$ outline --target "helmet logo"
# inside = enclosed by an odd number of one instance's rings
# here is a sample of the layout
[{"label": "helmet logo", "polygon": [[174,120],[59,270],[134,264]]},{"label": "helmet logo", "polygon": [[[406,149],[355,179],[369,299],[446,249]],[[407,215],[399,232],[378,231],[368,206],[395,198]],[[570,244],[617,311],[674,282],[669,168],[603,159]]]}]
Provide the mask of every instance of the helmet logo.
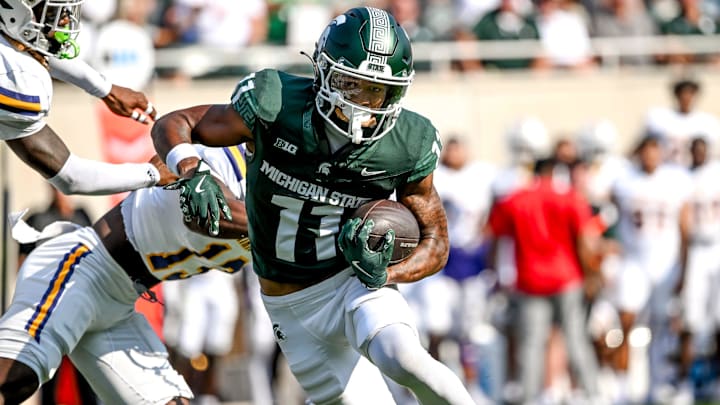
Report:
[{"label": "helmet logo", "polygon": [[326,176],[330,174],[330,172],[331,164],[327,162],[322,162],[318,167],[316,171],[317,174],[326,175]]},{"label": "helmet logo", "polygon": [[384,73],[389,71],[392,76],[391,69],[386,69],[388,57],[392,52],[395,43],[391,43],[393,38],[392,31],[388,14],[384,11],[376,8],[368,7],[367,9],[370,17],[369,24],[369,42],[366,47],[368,51],[367,56],[366,63],[362,63],[360,69],[376,73]]}]

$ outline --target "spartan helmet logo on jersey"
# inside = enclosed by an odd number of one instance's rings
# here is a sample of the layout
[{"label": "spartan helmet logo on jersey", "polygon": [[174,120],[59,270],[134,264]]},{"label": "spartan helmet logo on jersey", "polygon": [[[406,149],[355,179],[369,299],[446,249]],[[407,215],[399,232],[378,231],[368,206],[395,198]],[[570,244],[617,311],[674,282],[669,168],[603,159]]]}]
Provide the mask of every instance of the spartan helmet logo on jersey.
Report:
[{"label": "spartan helmet logo on jersey", "polygon": [[326,176],[330,174],[330,172],[331,164],[327,162],[322,162],[318,167],[316,171],[317,174],[326,175]]},{"label": "spartan helmet logo on jersey", "polygon": [[15,40],[32,49],[46,56],[52,56],[63,59],[71,59],[79,55],[79,47],[76,42],[80,27],[80,11],[83,0],[0,0],[0,30]]},{"label": "spartan helmet logo on jersey", "polygon": [[377,140],[389,132],[393,127],[401,110],[401,103],[414,76],[411,46],[406,32],[398,25],[393,16],[380,9],[366,7],[352,9],[334,19],[325,30],[316,44],[313,60],[316,68],[315,84],[317,88],[316,108],[328,123],[356,143]]}]

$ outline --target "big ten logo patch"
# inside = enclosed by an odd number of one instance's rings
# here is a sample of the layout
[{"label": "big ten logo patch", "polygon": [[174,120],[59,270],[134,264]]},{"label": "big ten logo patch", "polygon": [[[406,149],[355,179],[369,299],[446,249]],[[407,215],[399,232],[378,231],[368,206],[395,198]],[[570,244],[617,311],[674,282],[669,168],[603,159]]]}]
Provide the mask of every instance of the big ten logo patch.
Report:
[{"label": "big ten logo patch", "polygon": [[298,148],[297,146],[290,143],[281,138],[276,138],[274,145],[274,146],[291,154],[294,155],[296,154]]}]

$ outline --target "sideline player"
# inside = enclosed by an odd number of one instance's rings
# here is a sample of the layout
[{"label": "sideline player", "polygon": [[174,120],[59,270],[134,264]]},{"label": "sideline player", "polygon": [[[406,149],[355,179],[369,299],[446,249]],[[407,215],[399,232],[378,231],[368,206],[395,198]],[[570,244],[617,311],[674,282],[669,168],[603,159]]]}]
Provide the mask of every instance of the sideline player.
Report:
[{"label": "sideline player", "polygon": [[[231,148],[215,149],[198,147],[198,152],[227,187],[235,223],[223,222],[220,235],[226,239],[214,238],[187,229],[178,202],[177,192],[155,187],[137,190],[108,212],[91,227],[84,227],[49,240],[32,252],[20,270],[13,300],[7,312],[0,320],[0,403],[15,404],[23,401],[54,374],[63,355],[68,355],[102,401],[109,404],[159,404],[187,402],[178,398],[192,398],[192,394],[183,378],[170,366],[166,349],[145,318],[133,309],[139,295],[148,295],[148,289],[162,281],[182,279],[216,268],[229,272],[239,271],[250,259],[244,205],[239,199],[244,195],[237,159],[231,157]],[[22,234],[22,223],[12,229],[15,237]]]},{"label": "sideline player", "polygon": [[[83,0],[65,0],[47,1],[7,0],[0,9],[0,58],[3,62],[0,72],[0,139],[4,140],[17,156],[65,194],[109,194],[151,186],[161,181],[159,171],[151,164],[111,164],[85,159],[72,154],[62,140],[44,121],[49,112],[53,90],[50,69],[56,77],[74,84],[99,97],[117,114],[145,121],[155,116],[155,111],[142,94],[123,87],[109,85],[84,62],[66,60],[75,58],[80,51],[74,39],[79,32],[79,14]],[[145,109],[141,114],[136,108]]]},{"label": "sideline player", "polygon": [[717,180],[720,175],[720,162],[712,157],[712,140],[702,134],[690,138],[690,153],[691,159],[690,172],[693,184],[691,200],[693,224],[690,237],[687,269],[684,282],[685,287],[682,295],[683,327],[681,338],[680,366],[679,370],[680,386],[676,397],[683,395],[687,404],[694,400],[694,385],[690,371],[694,360],[699,358],[712,356],[712,347],[717,341],[720,318],[717,302],[720,272],[720,185]]},{"label": "sideline player", "polygon": [[[372,7],[352,8],[332,21],[318,40],[312,60],[316,69],[315,80],[268,69],[251,74],[238,84],[228,105],[196,106],[171,113],[156,123],[152,132],[157,151],[186,180],[183,208],[192,216],[220,196],[211,190],[212,177],[202,183],[187,171],[203,165],[189,141],[218,146],[248,143],[248,217],[255,272],[259,275],[264,304],[273,322],[276,338],[295,376],[314,403],[394,403],[380,372],[408,388],[425,404],[473,404],[458,376],[430,356],[421,345],[408,305],[396,289],[385,285],[417,281],[440,270],[449,255],[446,220],[441,201],[433,186],[433,174],[441,148],[437,132],[428,119],[400,106],[414,75],[409,37],[390,14]],[[387,232],[381,251],[372,251],[367,244],[372,222],[359,226],[359,219],[347,220],[356,207],[370,200],[388,198],[392,193],[416,215],[421,231],[421,244],[407,260],[388,268],[395,232]]]},{"label": "sideline player", "polygon": [[[667,345],[675,332],[670,330],[670,320],[679,315],[673,304],[682,291],[687,259],[689,233],[691,229],[691,208],[689,203],[692,191],[692,180],[685,169],[679,166],[662,162],[662,140],[653,134],[643,136],[635,150],[636,162],[624,175],[615,181],[612,191],[612,198],[619,210],[618,237],[622,247],[621,269],[617,284],[617,299],[623,336],[627,336],[636,322],[646,321],[653,335],[648,350],[650,370],[650,394],[652,401],[665,402],[663,390],[672,377],[668,375],[671,370],[667,363]],[[630,338],[625,338],[615,352],[615,365],[622,390],[627,390],[625,381],[629,364]],[[621,399],[628,394],[620,392]]]}]

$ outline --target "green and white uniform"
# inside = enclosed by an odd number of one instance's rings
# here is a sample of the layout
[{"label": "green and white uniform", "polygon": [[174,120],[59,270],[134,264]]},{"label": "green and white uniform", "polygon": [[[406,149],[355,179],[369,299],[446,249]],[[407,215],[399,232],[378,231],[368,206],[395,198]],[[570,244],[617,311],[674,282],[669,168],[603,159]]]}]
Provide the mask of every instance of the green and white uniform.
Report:
[{"label": "green and white uniform", "polygon": [[357,145],[349,143],[332,154],[323,130],[325,122],[317,117],[312,79],[295,76],[274,70],[262,70],[243,79],[232,94],[232,105],[252,131],[255,139],[255,153],[248,157],[248,190],[247,207],[255,271],[262,277],[281,282],[309,282],[323,279],[346,268],[347,264],[337,248],[336,239],[342,225],[355,208],[370,200],[387,198],[400,186],[423,179],[435,169],[441,147],[436,130],[429,120],[411,111],[402,110],[393,129],[387,135],[376,141]]},{"label": "green and white uniform", "polygon": [[[412,314],[405,300],[396,289],[386,288],[370,291],[357,280],[337,247],[336,239],[342,225],[355,208],[370,200],[388,198],[398,187],[425,178],[435,169],[441,147],[435,129],[427,119],[413,112],[402,110],[394,127],[384,137],[368,143],[337,145],[326,136],[326,121],[317,114],[312,80],[272,70],[262,70],[242,80],[232,96],[232,104],[254,134],[255,151],[247,157],[247,206],[254,269],[261,277],[282,282],[318,282],[299,291],[281,296],[261,296],[272,323],[273,333],[293,373],[314,404],[395,404],[380,371],[399,370],[413,376],[402,380],[435,386],[431,391],[424,390],[425,402],[471,404],[457,377],[429,356],[420,345]],[[389,344],[401,346],[414,363],[410,367],[391,365],[376,350]],[[448,400],[464,394],[466,401]]]}]

